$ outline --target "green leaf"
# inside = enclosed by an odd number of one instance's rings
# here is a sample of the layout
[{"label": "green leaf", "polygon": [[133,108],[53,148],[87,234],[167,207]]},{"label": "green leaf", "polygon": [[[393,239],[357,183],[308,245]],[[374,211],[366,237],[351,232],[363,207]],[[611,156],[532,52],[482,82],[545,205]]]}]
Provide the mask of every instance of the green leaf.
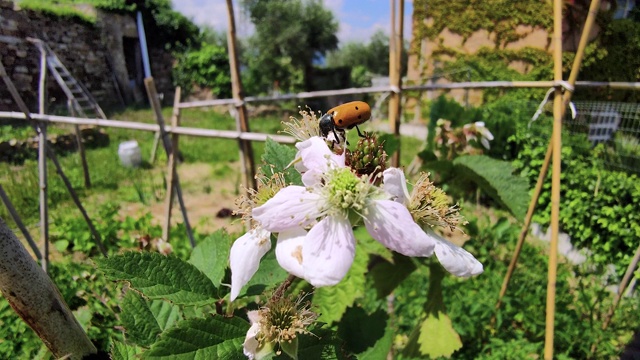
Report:
[{"label": "green leaf", "polygon": [[150,309],[149,304],[141,295],[134,291],[130,290],[125,295],[121,305],[122,311],[120,317],[127,334],[129,340],[140,346],[147,347],[154,343],[162,330],[159,325]]},{"label": "green leaf", "polygon": [[426,315],[420,323],[412,332],[405,348],[402,353],[409,358],[420,357],[427,355],[431,358],[446,357],[450,357],[454,352],[462,347],[462,343],[458,334],[453,328],[450,319],[446,313],[446,308],[444,304],[442,292],[442,281],[444,277],[444,271],[442,267],[435,262],[431,262],[429,266],[430,270],[429,287],[427,298],[424,308]]},{"label": "green leaf", "polygon": [[217,298],[217,289],[206,276],[193,265],[174,256],[165,256],[158,253],[130,251],[123,254],[95,261],[109,279],[119,281],[130,281],[131,286],[139,290],[147,297],[153,299],[164,299],[181,305],[204,304],[215,302]]},{"label": "green leaf", "polygon": [[162,332],[163,331],[173,326],[177,321],[182,320],[183,316],[180,307],[174,304],[161,300],[151,300],[149,308]]},{"label": "green leaf", "polygon": [[[298,359],[303,360],[335,360],[352,359],[345,354],[343,341],[339,339],[335,332],[324,328],[311,329],[312,334],[303,334],[299,336],[299,340]],[[277,358],[288,359],[285,357],[281,356]]]},{"label": "green leaf", "polygon": [[523,177],[513,175],[513,168],[509,162],[498,160],[482,155],[475,155],[471,156],[463,156],[456,158],[453,162],[456,168],[456,172],[477,184],[483,191],[513,214],[519,220],[523,220],[527,210],[529,199],[529,189],[527,180]]},{"label": "green leaf", "polygon": [[348,309],[338,326],[338,335],[348,345],[349,349],[358,354],[358,359],[385,359],[393,343],[393,331],[388,325],[388,316],[383,310],[379,310],[369,315],[361,307],[353,307]]},{"label": "green leaf", "polygon": [[217,287],[220,285],[225,273],[228,263],[230,249],[230,245],[232,240],[226,230],[222,229],[210,235],[198,244],[192,251],[189,261],[192,264],[205,274],[213,283]]},{"label": "green leaf", "polygon": [[220,316],[214,316],[202,319],[191,319],[178,322],[175,326],[163,333],[160,338],[144,355],[145,359],[197,360],[202,359],[246,359],[242,350],[244,341],[249,324],[245,321],[237,317],[228,318]]},{"label": "green leaf", "polygon": [[296,148],[278,143],[269,138],[267,138],[264,149],[264,153],[262,159],[264,163],[261,167],[262,173],[269,177],[273,174],[279,172],[284,174],[285,180],[288,184],[294,184],[298,185],[302,184],[300,173],[292,166],[289,166],[294,159],[297,152]]},{"label": "green leaf", "polygon": [[138,347],[125,344],[121,342],[117,341],[113,341],[111,346],[110,359],[113,360],[135,360],[140,359],[138,355],[142,353],[142,349]]},{"label": "green leaf", "polygon": [[333,286],[317,288],[314,293],[313,299],[313,303],[318,306],[320,315],[319,320],[320,321],[330,324],[340,319],[348,307],[352,306],[356,299],[360,297],[364,294],[365,278],[364,276],[367,271],[368,255],[362,248],[357,247],[354,261],[349,271],[343,280],[338,284]]},{"label": "green leaf", "polygon": [[416,266],[410,258],[397,253],[393,253],[393,258],[391,262],[383,261],[379,262],[372,268],[370,272],[376,288],[378,298],[383,298],[390,294],[398,285],[416,269]]}]

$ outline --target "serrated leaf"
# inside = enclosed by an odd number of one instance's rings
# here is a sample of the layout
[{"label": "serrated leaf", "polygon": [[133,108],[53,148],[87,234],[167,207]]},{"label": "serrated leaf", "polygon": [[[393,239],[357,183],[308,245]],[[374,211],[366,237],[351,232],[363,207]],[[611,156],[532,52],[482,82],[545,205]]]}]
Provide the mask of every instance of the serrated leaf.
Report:
[{"label": "serrated leaf", "polygon": [[393,253],[393,258],[392,262],[382,261],[378,263],[371,269],[370,273],[376,289],[378,298],[383,298],[390,294],[398,285],[416,269],[416,266],[410,258],[397,253]]},{"label": "serrated leaf", "polygon": [[138,355],[142,353],[142,349],[136,346],[128,345],[118,341],[113,341],[111,346],[110,359],[113,360],[135,360],[139,359]]},{"label": "serrated leaf", "polygon": [[285,181],[289,184],[301,185],[302,183],[300,174],[293,166],[289,166],[294,159],[297,152],[297,150],[291,146],[280,144],[269,138],[267,138],[264,149],[264,153],[261,160],[265,163],[261,167],[262,173],[269,177],[273,174],[279,172],[284,174]]},{"label": "serrated leaf", "polygon": [[527,210],[529,199],[529,188],[528,181],[523,177],[513,175],[513,168],[509,162],[498,160],[482,155],[475,155],[471,156],[463,156],[456,158],[453,162],[456,172],[477,184],[485,193],[508,210],[519,220],[523,220]]},{"label": "serrated leaf", "polygon": [[340,319],[348,307],[352,306],[357,298],[361,297],[364,293],[365,279],[364,275],[367,271],[368,255],[362,248],[357,247],[354,261],[349,271],[343,280],[336,285],[332,286],[317,288],[314,293],[313,302],[318,308],[320,315],[318,320],[330,324]]},{"label": "serrated leaf", "polygon": [[207,277],[193,265],[174,256],[165,256],[158,253],[146,252],[137,252],[131,251],[123,254],[95,260],[99,267],[109,279],[119,281],[129,281],[132,287],[139,290],[147,297],[151,299],[164,299],[180,305],[190,305],[211,303],[217,301],[217,289]]},{"label": "serrated leaf", "polygon": [[393,340],[393,332],[388,325],[388,316],[383,310],[379,310],[371,314],[367,314],[361,307],[353,307],[348,309],[338,326],[338,336],[348,345],[349,349],[358,354],[358,359],[385,359],[391,347]]},{"label": "serrated leaf", "polygon": [[120,318],[128,336],[128,340],[140,346],[147,347],[154,343],[157,337],[162,331],[151,310],[147,301],[140,295],[137,292],[129,290],[125,295],[121,305],[122,312]]},{"label": "serrated leaf", "polygon": [[260,295],[268,288],[273,285],[282,283],[287,278],[288,274],[285,270],[281,268],[275,256],[274,245],[272,248],[261,260],[259,268],[256,273],[244,288],[239,296],[240,297],[251,295]]},{"label": "serrated leaf", "polygon": [[208,236],[195,247],[192,252],[190,257],[189,262],[195,266],[207,276],[212,282],[214,286],[219,287],[224,276],[228,263],[230,249],[231,239],[228,233],[223,228]]},{"label": "serrated leaf", "polygon": [[93,317],[93,311],[87,306],[83,306],[73,311],[74,316],[78,322],[85,331],[85,333],[90,325],[91,327],[91,321]]},{"label": "serrated leaf", "polygon": [[177,321],[182,320],[183,316],[182,312],[179,306],[163,300],[153,300],[148,303],[150,303],[149,308],[162,332],[163,331],[173,326]]},{"label": "serrated leaf", "polygon": [[180,321],[173,327],[163,333],[158,341],[144,354],[143,358],[150,359],[193,360],[206,359],[246,359],[242,350],[244,341],[249,324],[238,317],[228,318],[220,316],[214,316],[203,319],[192,319]]},{"label": "serrated leaf", "polygon": [[[354,358],[345,354],[343,341],[338,338],[335,332],[327,329],[316,328],[316,329],[311,330],[312,334],[304,334],[299,337],[298,359],[303,360],[339,360],[354,359]],[[281,355],[278,359],[290,359]]]}]

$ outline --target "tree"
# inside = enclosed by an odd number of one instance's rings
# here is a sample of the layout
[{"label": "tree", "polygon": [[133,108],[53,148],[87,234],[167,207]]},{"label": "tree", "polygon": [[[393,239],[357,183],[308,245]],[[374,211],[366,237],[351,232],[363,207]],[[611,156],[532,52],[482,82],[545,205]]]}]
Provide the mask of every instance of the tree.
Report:
[{"label": "tree", "polygon": [[[326,62],[328,67],[348,66],[352,68],[352,81],[354,84],[367,85],[359,83],[355,77],[362,77],[363,68],[371,74],[384,75],[388,74],[389,68],[389,36],[383,30],[378,30],[372,36],[368,43],[354,42],[349,42],[342,46],[337,50],[330,52],[327,56]],[[403,73],[406,73],[407,55],[405,46],[403,50],[402,62],[403,66]]]},{"label": "tree", "polygon": [[248,68],[246,88],[252,92],[265,92],[275,84],[284,91],[294,91],[308,88],[313,61],[320,58],[328,51],[336,48],[338,43],[337,35],[338,24],[332,12],[324,7],[320,0],[244,0],[241,5],[249,15],[256,29],[255,34],[251,37],[243,55],[244,61]]}]

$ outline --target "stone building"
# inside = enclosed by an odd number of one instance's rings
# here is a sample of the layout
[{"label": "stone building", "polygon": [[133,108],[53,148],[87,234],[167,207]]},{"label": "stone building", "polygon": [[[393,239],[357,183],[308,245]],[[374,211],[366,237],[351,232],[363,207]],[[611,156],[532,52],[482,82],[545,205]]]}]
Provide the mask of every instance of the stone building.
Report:
[{"label": "stone building", "polygon": [[[83,83],[102,107],[106,108],[144,101],[146,97],[143,81],[142,59],[136,22],[133,15],[109,13],[86,5],[81,9],[97,19],[95,24],[76,18],[62,17],[20,8],[12,1],[0,0],[0,54],[2,63],[31,111],[37,112],[38,85],[40,53],[36,46],[25,40],[30,37],[41,39],[53,50],[64,65],[76,79]],[[171,99],[174,91],[171,76],[173,57],[163,49],[150,47],[149,52],[151,70],[158,92],[165,94],[165,99]],[[66,106],[66,97],[53,77],[49,73],[47,82],[49,114],[58,108]],[[6,88],[3,85],[0,89],[0,111],[19,111]]]}]

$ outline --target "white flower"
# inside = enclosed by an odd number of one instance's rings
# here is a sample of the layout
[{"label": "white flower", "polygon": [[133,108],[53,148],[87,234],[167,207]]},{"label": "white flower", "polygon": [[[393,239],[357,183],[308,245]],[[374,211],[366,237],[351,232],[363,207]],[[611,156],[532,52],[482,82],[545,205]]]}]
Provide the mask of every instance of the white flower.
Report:
[{"label": "white flower", "polygon": [[382,191],[370,183],[367,177],[360,178],[344,166],[343,159],[334,157],[323,139],[313,138],[298,145],[301,159],[299,168],[305,171],[303,178],[306,187],[291,185],[281,190],[263,205],[254,209],[252,215],[267,231],[281,232],[310,227],[309,233],[304,234],[298,230],[297,235],[278,241],[277,257],[280,265],[287,264],[292,273],[303,278],[316,287],[334,285],[343,279],[353,262],[356,242],[352,227],[362,220],[372,237],[390,249],[408,256],[431,256],[434,250],[435,242],[414,221],[406,207],[392,200]]},{"label": "white flower", "polygon": [[[259,226],[249,231],[235,241],[231,248],[230,253],[231,284],[230,301],[234,301],[240,293],[241,290],[249,281],[258,270],[261,258],[271,249],[270,233]],[[279,232],[276,248],[276,257],[281,267],[292,274],[301,277],[302,273],[301,268],[296,260],[295,244],[306,235],[306,231],[298,227],[294,227],[286,231]]]},{"label": "white flower", "polygon": [[248,311],[247,315],[251,324],[250,328],[247,332],[243,346],[243,354],[252,360],[258,360],[270,357],[273,353],[273,344],[269,342],[261,342],[259,338],[261,334],[262,313],[258,310]]},{"label": "white flower", "polygon": [[487,149],[490,149],[490,145],[489,141],[491,141],[495,138],[486,126],[484,122],[479,121],[471,124],[464,125],[463,130],[467,138],[467,140],[472,139],[477,139],[475,134],[479,135],[481,144]]},{"label": "white flower", "polygon": [[[471,254],[465,250],[451,243],[431,230],[430,226],[425,226],[425,233],[435,244],[435,252],[438,259],[444,268],[454,275],[462,277],[466,277],[479,274],[483,272],[483,265]],[[384,171],[383,176],[384,190],[391,194],[398,203],[409,206],[411,198],[407,189],[405,176],[401,169],[391,168]]]}]

